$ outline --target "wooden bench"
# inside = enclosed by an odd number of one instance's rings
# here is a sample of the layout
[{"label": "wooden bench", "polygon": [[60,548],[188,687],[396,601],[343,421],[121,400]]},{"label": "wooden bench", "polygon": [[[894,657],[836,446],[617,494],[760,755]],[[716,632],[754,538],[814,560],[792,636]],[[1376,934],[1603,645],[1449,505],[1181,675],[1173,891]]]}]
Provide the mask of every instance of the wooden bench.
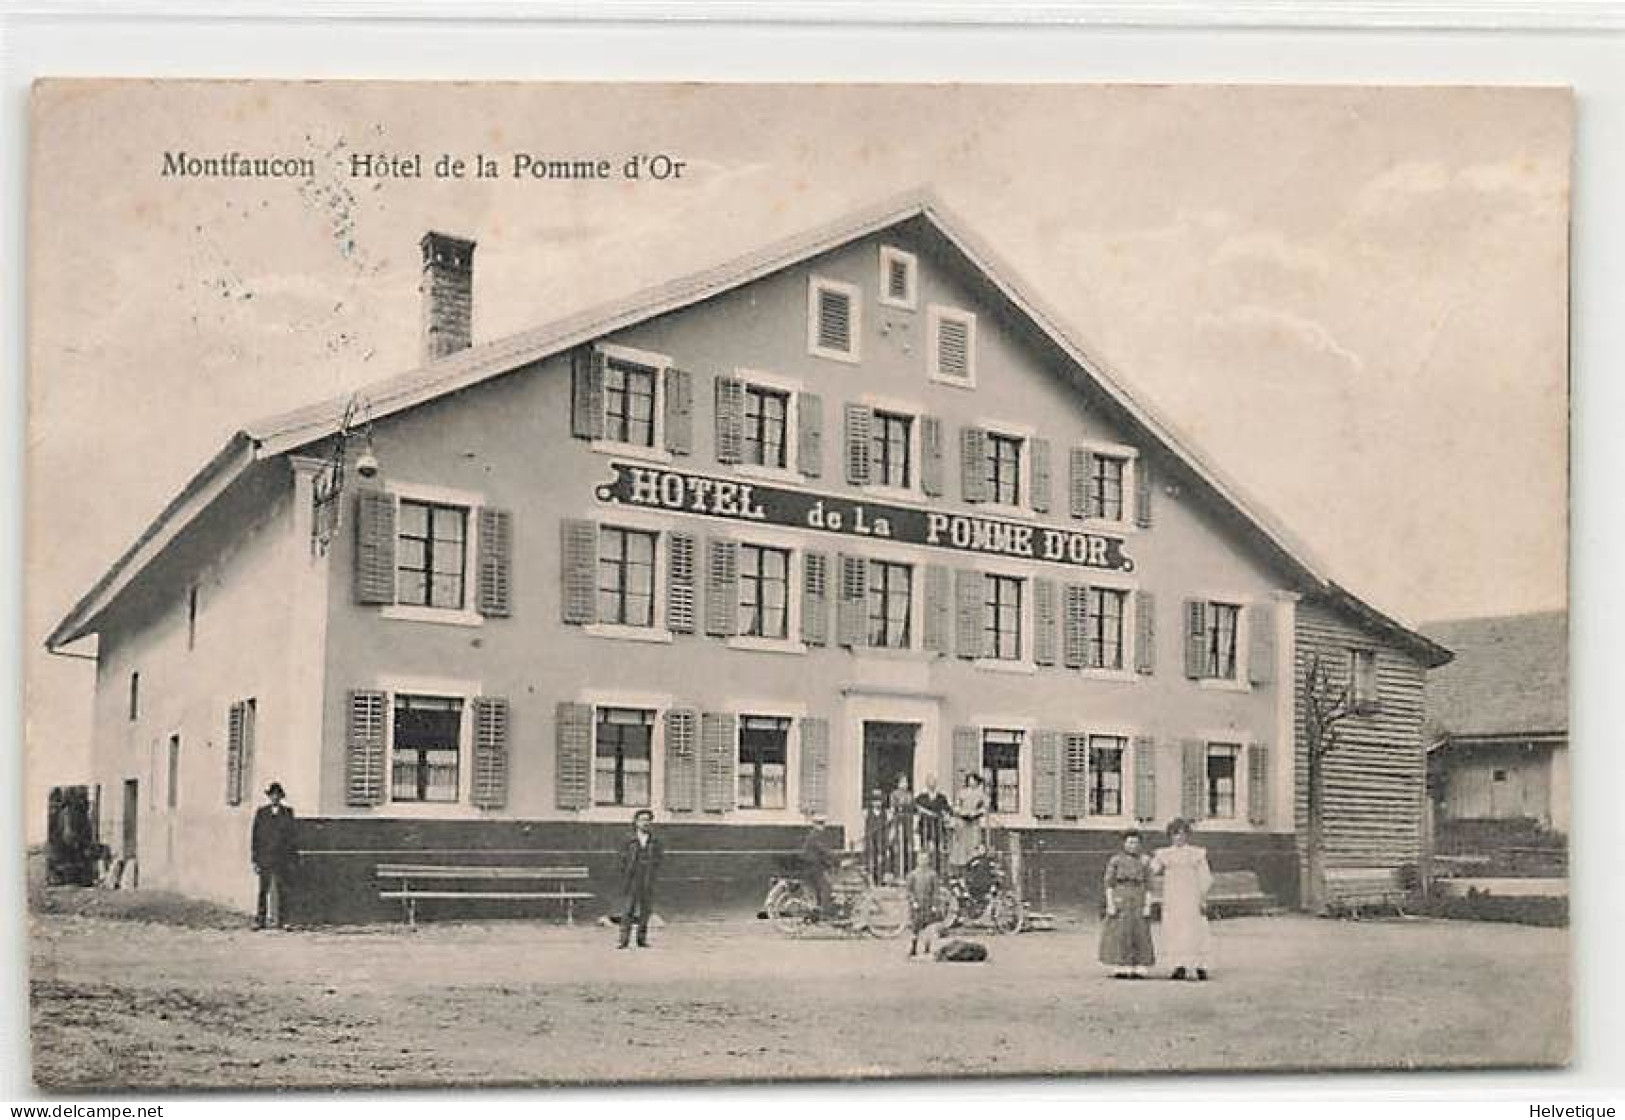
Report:
[{"label": "wooden bench", "polygon": [[[1206,901],[1208,915],[1216,917],[1241,913],[1268,913],[1277,910],[1275,897],[1262,889],[1257,873],[1249,870],[1215,872]],[[1152,912],[1160,914],[1161,900],[1161,884],[1159,879],[1152,888]]]},{"label": "wooden bench", "polygon": [[[573,885],[585,883],[590,876],[587,867],[543,866],[381,864],[376,867],[380,899],[402,901],[405,922],[415,926],[418,902],[431,899],[502,900],[550,900],[564,903],[566,922],[573,925],[573,908],[576,901],[592,899],[594,895]],[[497,884],[549,884],[546,890],[493,889]]]},{"label": "wooden bench", "polygon": [[1335,868],[1324,871],[1325,909],[1328,914],[1358,919],[1367,910],[1391,911],[1401,917],[1405,916],[1405,905],[1412,893],[1395,868]]}]

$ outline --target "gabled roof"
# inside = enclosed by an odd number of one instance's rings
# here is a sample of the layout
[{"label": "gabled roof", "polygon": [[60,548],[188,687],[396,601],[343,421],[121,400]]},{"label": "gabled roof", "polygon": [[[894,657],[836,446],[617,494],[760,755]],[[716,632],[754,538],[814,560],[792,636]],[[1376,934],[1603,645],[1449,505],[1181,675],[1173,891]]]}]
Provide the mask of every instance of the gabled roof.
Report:
[{"label": "gabled roof", "polygon": [[342,396],[252,423],[240,431],[61,622],[46,641],[51,650],[93,632],[98,615],[198,510],[195,495],[217,492],[254,463],[306,446],[337,433],[351,399],[364,400],[369,419],[377,420],[553,356],[629,326],[704,301],[862,238],[905,223],[913,223],[954,253],[1030,327],[1035,338],[1055,352],[1077,385],[1104,393],[1135,424],[1185,466],[1308,589],[1325,596],[1409,650],[1429,667],[1448,661],[1449,651],[1381,612],[1337,584],[1300,541],[1195,450],[1193,442],[1125,388],[1121,381],[1080,347],[1060,325],[1059,319],[1038,299],[929,192],[920,189],[718,265],[518,334],[481,344]]},{"label": "gabled roof", "polygon": [[1566,612],[1558,611],[1467,619],[1429,624],[1422,631],[1455,651],[1453,663],[1430,674],[1425,685],[1429,736],[1458,738],[1567,734],[1568,724],[1568,632]]}]

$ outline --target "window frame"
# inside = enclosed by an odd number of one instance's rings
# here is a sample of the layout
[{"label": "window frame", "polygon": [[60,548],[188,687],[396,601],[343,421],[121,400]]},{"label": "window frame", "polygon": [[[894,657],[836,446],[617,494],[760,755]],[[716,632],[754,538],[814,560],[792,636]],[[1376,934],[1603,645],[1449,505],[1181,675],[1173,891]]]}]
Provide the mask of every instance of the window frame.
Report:
[{"label": "window frame", "polygon": [[[1086,753],[1086,805],[1085,820],[1121,821],[1130,819],[1135,814],[1134,795],[1134,736],[1123,731],[1114,729],[1090,729],[1084,732],[1087,736]],[[1112,740],[1112,749],[1119,750],[1118,769],[1118,813],[1107,813],[1096,811],[1096,779],[1095,752],[1098,740]]]},{"label": "window frame", "polygon": [[[979,742],[978,751],[979,771],[982,775],[988,800],[988,814],[996,814],[1002,818],[1025,819],[1031,815],[1030,798],[1022,794],[1030,768],[1031,734],[1023,723],[988,723],[978,725]],[[1015,747],[1015,786],[1016,807],[996,807],[996,783],[990,775],[987,757],[988,746]],[[1015,742],[989,743],[989,734],[1014,736]]]},{"label": "window frame", "polygon": [[[395,604],[405,607],[441,611],[461,612],[468,607],[470,574],[467,565],[470,553],[467,540],[476,527],[469,508],[463,505],[426,500],[421,498],[396,495]],[[452,513],[460,520],[461,570],[454,573],[458,581],[457,603],[453,605],[433,603],[436,578],[442,574],[435,567],[436,543],[444,543],[435,534],[436,512]],[[425,567],[421,569],[404,567],[401,557],[401,542],[409,537],[403,527],[404,507],[408,504],[424,510],[424,537],[410,536],[411,540],[422,540]],[[401,579],[403,572],[416,572],[423,577],[425,602],[403,602]]]},{"label": "window frame", "polygon": [[[1133,632],[1135,623],[1134,588],[1093,581],[1088,587],[1088,614],[1089,626],[1085,636],[1085,654],[1083,671],[1105,676],[1117,676],[1134,672]],[[1119,605],[1117,620],[1117,664],[1094,663],[1094,655],[1104,615],[1097,608],[1108,595],[1116,598]]]},{"label": "window frame", "polygon": [[[927,307],[927,369],[929,381],[969,389],[976,388],[978,371],[977,352],[977,317],[975,313],[952,305],[933,303]],[[960,321],[966,328],[966,376],[960,377],[943,371],[940,366],[941,346],[941,329],[944,321]]]},{"label": "window frame", "polygon": [[[1238,738],[1205,736],[1203,758],[1203,808],[1202,825],[1213,824],[1239,827],[1248,824],[1249,805],[1247,801],[1249,742]],[[1216,815],[1211,807],[1213,802],[1213,778],[1211,772],[1211,763],[1217,752],[1232,752],[1234,767],[1231,779],[1234,788],[1231,792],[1231,813],[1223,816]]]},{"label": "window frame", "polygon": [[[472,715],[472,705],[469,699],[461,696],[438,695],[408,690],[399,690],[388,694],[389,732],[388,764],[385,772],[387,803],[391,806],[430,806],[441,807],[460,804],[468,784],[467,762],[462,746]],[[448,799],[432,799],[425,796],[410,798],[397,798],[395,775],[398,758],[403,749],[398,744],[398,721],[401,702],[414,700],[442,701],[457,704],[457,737],[454,745],[431,748],[408,748],[418,752],[432,749],[441,751],[456,750],[454,795]],[[420,753],[416,768],[420,770],[417,784],[424,785],[421,770],[425,764]]]},{"label": "window frame", "polygon": [[740,367],[734,369],[732,377],[742,385],[746,397],[753,388],[764,393],[783,394],[786,398],[785,432],[784,441],[785,463],[783,467],[768,466],[749,462],[744,458],[743,415],[742,420],[741,456],[737,463],[732,464],[732,469],[740,475],[777,481],[802,482],[800,455],[800,418],[801,400],[804,390],[803,382],[764,371]]},{"label": "window frame", "polygon": [[[1380,680],[1378,650],[1368,646],[1350,646],[1349,651],[1349,683],[1348,704],[1353,715],[1370,715],[1380,708]],[[1369,674],[1362,673],[1361,660],[1366,659],[1369,665]],[[1367,682],[1369,686],[1369,691],[1363,686]]]},{"label": "window frame", "polygon": [[[668,644],[675,639],[668,627],[667,609],[669,554],[669,532],[683,527],[673,525],[668,517],[632,508],[616,508],[612,511],[600,507],[582,511],[578,516],[596,523],[600,532],[609,527],[655,534],[653,623],[650,627],[634,626],[598,621],[583,625],[580,630],[591,637]],[[594,566],[594,595],[596,604],[599,557],[595,549]],[[703,580],[703,571],[696,567],[696,580]],[[703,554],[695,559],[697,565],[703,561]]]},{"label": "window frame", "polygon": [[[597,616],[602,625],[639,630],[654,630],[658,624],[657,611],[658,557],[662,536],[658,531],[611,522],[602,522],[597,525],[598,545],[595,563],[595,594],[597,601]],[[649,545],[647,593],[641,596],[647,600],[648,622],[627,621],[626,610],[628,602],[637,591],[631,587],[628,576],[634,565],[628,546],[633,538],[646,539]],[[618,564],[619,579],[614,589],[605,588],[604,575],[606,564]],[[619,618],[604,619],[605,594],[613,594],[619,606]],[[619,560],[606,559],[605,542],[612,537],[618,537],[621,542]]]},{"label": "window frame", "polygon": [[[901,310],[914,311],[918,309],[919,281],[918,257],[914,254],[891,245],[881,245],[879,251],[879,268],[878,301],[881,305]],[[907,273],[906,293],[901,297],[895,297],[890,294],[890,270],[893,263],[903,264]]]},{"label": "window frame", "polygon": [[[1081,519],[1086,527],[1096,527],[1120,534],[1138,531],[1135,504],[1137,500],[1140,450],[1135,446],[1107,441],[1086,439],[1077,445],[1096,457],[1123,461],[1122,490],[1120,516],[1115,519],[1091,514]],[[1092,473],[1088,485],[1089,509],[1093,510],[1095,503],[1095,477]]]},{"label": "window frame", "polygon": [[[802,592],[804,577],[804,555],[809,543],[794,531],[755,527],[745,528],[715,529],[713,536],[734,542],[741,549],[747,545],[776,549],[788,553],[787,575],[786,634],[784,638],[764,638],[738,633],[726,637],[725,642],[729,648],[750,651],[801,655],[809,651],[801,636]],[[830,580],[832,605],[836,576],[832,565]],[[697,570],[697,579],[703,581],[703,570]],[[741,561],[741,593],[743,584]]]},{"label": "window frame", "polygon": [[[786,546],[754,540],[742,540],[736,543],[739,551],[738,579],[739,637],[761,641],[781,643],[791,640],[791,599],[796,590],[794,581],[795,563],[795,550]],[[753,610],[752,620],[759,622],[766,618],[766,606],[761,594],[768,581],[762,570],[762,558],[771,553],[783,556],[783,575],[782,634],[752,633],[746,624],[746,610]],[[745,588],[747,581],[744,559],[747,550],[757,556],[757,571],[754,580],[757,589],[755,603],[748,607],[745,600]]]},{"label": "window frame", "polygon": [[[378,677],[371,687],[384,693],[386,710],[384,755],[385,799],[381,808],[387,815],[405,818],[442,818],[477,817],[480,811],[472,805],[472,781],[474,718],[474,701],[484,693],[478,680],[400,675]],[[395,747],[395,702],[397,695],[461,700],[463,716],[459,726],[458,795],[456,801],[438,802],[395,801],[393,797],[393,782]]]},{"label": "window frame", "polygon": [[[1031,489],[1030,480],[1025,476],[1030,468],[1028,451],[1029,435],[1004,430],[990,429],[983,431],[987,454],[984,460],[985,480],[991,495],[984,505],[1005,510],[1020,511],[1024,497],[1030,497]],[[997,448],[1010,445],[1014,446],[1014,492],[1011,500],[1006,501],[998,495],[1001,460]]]},{"label": "window frame", "polygon": [[[1003,571],[983,571],[982,620],[980,630],[983,637],[981,653],[977,660],[998,664],[1017,665],[1027,663],[1031,658],[1030,626],[1026,617],[1031,605],[1026,586],[1029,581],[1028,577]],[[1000,611],[1009,609],[995,590],[1003,584],[1013,584],[1016,590],[1016,601],[1014,605],[1016,626],[1015,637],[1016,646],[1013,657],[999,654]],[[993,639],[990,653],[988,637],[991,633]]]},{"label": "window frame", "polygon": [[[734,753],[735,769],[735,787],[733,793],[733,810],[754,815],[787,813],[792,808],[792,758],[795,743],[799,738],[803,718],[778,711],[765,712],[749,706],[741,708],[736,717]],[[783,765],[784,771],[782,786],[784,800],[782,805],[744,805],[739,798],[739,777],[744,771],[743,754],[746,730],[745,723],[747,719],[777,720],[784,723]],[[759,778],[756,784],[756,793],[759,801],[762,787]]]},{"label": "window frame", "polygon": [[[613,702],[592,702],[592,739],[589,760],[589,800],[592,808],[619,815],[628,809],[655,809],[663,793],[657,786],[657,774],[663,766],[663,745],[659,736],[660,727],[664,721],[664,709],[641,704],[628,704]],[[608,710],[647,712],[649,716],[648,729],[648,761],[647,800],[641,803],[625,801],[603,802],[598,799],[600,770],[598,764],[600,739],[601,713]],[[616,772],[622,779],[623,792],[625,767],[621,765]]]},{"label": "window frame", "polygon": [[[898,652],[916,649],[917,633],[915,602],[920,582],[917,575],[920,566],[916,563],[887,557],[871,555],[860,557],[867,565],[865,576],[866,617],[865,648]],[[894,569],[905,571],[908,584],[905,599],[907,609],[903,624],[902,642],[898,644],[876,644],[874,640],[874,628],[876,624],[875,601],[877,567],[888,574]],[[892,599],[890,587],[891,581],[889,574],[882,582],[886,589],[882,594],[882,627],[889,634],[891,629],[890,606]]]},{"label": "window frame", "polygon": [[[606,365],[616,362],[647,368],[653,371],[652,426],[652,442],[648,445],[624,442],[602,435],[590,440],[590,446],[595,452],[664,463],[673,461],[672,453],[666,449],[665,428],[665,400],[667,373],[672,366],[671,356],[601,341],[593,349],[604,358]],[[603,395],[599,420],[607,434],[609,424],[607,387]]]},{"label": "window frame", "polygon": [[[404,500],[437,506],[460,507],[464,513],[464,592],[462,608],[431,607],[394,602],[378,607],[381,616],[388,619],[476,627],[484,625],[485,619],[477,610],[478,536],[478,511],[486,505],[484,494],[474,492],[404,481],[388,480],[383,488],[395,501],[396,525],[394,547],[398,553],[400,538],[400,503]],[[399,556],[393,574],[398,600]]]},{"label": "window frame", "polygon": [[[807,309],[807,352],[812,356],[857,365],[861,360],[862,315],[862,293],[858,285],[813,274],[809,279]],[[824,291],[845,296],[848,300],[849,312],[848,324],[850,349],[845,351],[824,347],[820,342],[819,328],[821,295]]]},{"label": "window frame", "polygon": [[[872,410],[870,449],[870,487],[881,492],[912,495],[919,490],[919,458],[917,452],[919,418],[917,414],[881,406],[870,406]],[[886,433],[887,428],[900,423],[905,428],[901,444],[903,481],[898,483],[883,477],[883,464],[891,465],[891,450],[896,444]]]}]

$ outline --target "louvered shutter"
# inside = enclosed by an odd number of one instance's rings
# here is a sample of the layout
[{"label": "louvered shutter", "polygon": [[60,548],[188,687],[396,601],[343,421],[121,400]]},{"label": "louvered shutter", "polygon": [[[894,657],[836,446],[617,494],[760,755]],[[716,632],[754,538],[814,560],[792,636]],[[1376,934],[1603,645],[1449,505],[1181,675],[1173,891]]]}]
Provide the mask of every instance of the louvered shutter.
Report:
[{"label": "louvered shutter", "polygon": [[677,633],[693,633],[696,626],[696,586],[697,540],[693,533],[673,531],[667,533],[668,548],[666,622],[668,629]]},{"label": "louvered shutter", "polygon": [[871,475],[873,409],[863,405],[850,403],[845,406],[844,437],[846,472],[846,481],[853,485],[868,485]]},{"label": "louvered shutter", "polygon": [[724,812],[732,806],[736,796],[735,781],[735,735],[736,717],[730,713],[707,712],[702,714],[700,722],[701,766],[701,806],[707,812]]},{"label": "louvered shutter", "polygon": [[922,492],[929,497],[941,497],[945,491],[944,448],[943,443],[943,423],[941,419],[933,416],[921,416],[919,420],[921,437],[921,459],[920,476]]},{"label": "louvered shutter", "polygon": [[357,491],[357,502],[354,585],[356,603],[370,605],[392,605],[396,599],[396,500],[393,494],[377,488],[367,487]]},{"label": "louvered shutter", "polygon": [[837,639],[840,645],[850,648],[867,646],[867,561],[860,557],[842,554],[839,558],[840,578],[837,627]]},{"label": "louvered shutter", "polygon": [[1152,471],[1148,458],[1141,456],[1134,464],[1135,523],[1142,528],[1152,527]]},{"label": "louvered shutter", "polygon": [[739,599],[739,571],[738,542],[713,536],[708,543],[707,570],[706,633],[716,636],[732,636],[738,633]]},{"label": "louvered shutter", "polygon": [[1269,788],[1269,746],[1261,742],[1254,742],[1247,746],[1248,812],[1249,822],[1261,826],[1268,824],[1270,807]]},{"label": "louvered shutter", "polygon": [[1155,820],[1157,815],[1157,793],[1156,754],[1154,741],[1148,737],[1136,737],[1133,742],[1134,764],[1134,815],[1139,821],[1146,822]]},{"label": "louvered shutter", "polygon": [[348,696],[347,743],[345,774],[346,804],[355,807],[370,807],[382,804],[385,796],[385,748],[386,692],[375,690],[352,690]]},{"label": "louvered shutter", "polygon": [[687,371],[668,367],[664,375],[664,440],[666,449],[673,454],[688,455],[693,452],[693,375]]},{"label": "louvered shutter", "polygon": [[226,769],[226,804],[234,806],[239,805],[243,802],[245,784],[243,763],[244,745],[245,704],[238,702],[229,706]]},{"label": "louvered shutter", "polygon": [[1081,668],[1085,662],[1087,646],[1087,630],[1088,590],[1086,586],[1070,583],[1063,586],[1062,619],[1062,650],[1064,664],[1070,668]]},{"label": "louvered shutter", "polygon": [[808,645],[825,646],[829,639],[829,558],[827,553],[810,551],[803,554],[803,594],[801,620],[802,638]]},{"label": "louvered shutter", "polygon": [[1060,815],[1060,759],[1064,737],[1061,732],[1052,730],[1039,730],[1034,737],[1033,774],[1033,788],[1032,797],[1034,817],[1043,820],[1054,820]]},{"label": "louvered shutter", "polygon": [[562,620],[569,624],[587,624],[597,621],[598,524],[594,521],[578,519],[562,519],[561,524],[561,604]]},{"label": "louvered shutter", "polygon": [[739,379],[720,374],[715,380],[715,449],[717,462],[723,464],[739,464],[743,455],[744,431],[744,383]]},{"label": "louvered shutter", "polygon": [[485,617],[509,618],[512,612],[512,550],[513,544],[512,515],[508,510],[484,507],[479,510],[477,544],[478,556],[477,609]]},{"label": "louvered shutter", "polygon": [[1206,746],[1202,740],[1185,740],[1182,745],[1181,790],[1181,815],[1192,822],[1204,817],[1206,773]]},{"label": "louvered shutter", "polygon": [[962,499],[968,502],[986,502],[989,498],[989,487],[986,431],[973,427],[966,427],[961,430],[961,469]]},{"label": "louvered shutter", "polygon": [[984,577],[978,570],[960,569],[955,572],[955,652],[959,658],[972,659],[982,657],[985,636],[982,620],[984,592]]},{"label": "louvered shutter", "polygon": [[1185,628],[1185,677],[1198,680],[1206,675],[1207,602],[1199,600],[1186,600],[1184,606]]},{"label": "louvered shutter", "polygon": [[510,712],[506,698],[481,696],[474,700],[474,743],[472,801],[476,807],[484,809],[500,809],[506,806],[509,781]]},{"label": "louvered shutter", "polygon": [[1061,813],[1065,819],[1080,819],[1087,815],[1087,771],[1088,737],[1084,732],[1064,733],[1061,760]]},{"label": "louvered shutter", "polygon": [[671,708],[665,714],[664,752],[665,756],[664,785],[665,804],[669,810],[680,812],[697,811],[699,803],[699,712],[690,708]]},{"label": "louvered shutter", "polygon": [[963,787],[966,775],[972,773],[981,773],[981,745],[979,728],[962,726],[954,729],[952,735],[953,790],[957,791]]},{"label": "louvered shutter", "polygon": [[1135,669],[1139,674],[1150,675],[1155,672],[1156,654],[1155,596],[1151,591],[1141,590],[1135,593]]},{"label": "louvered shutter", "polygon": [[797,464],[801,475],[815,478],[821,476],[823,463],[822,439],[823,423],[823,403],[820,395],[804,392],[797,395],[797,433],[798,437]]},{"label": "louvered shutter", "polygon": [[591,803],[591,773],[593,742],[593,707],[589,704],[559,702],[556,707],[555,721],[556,743],[555,766],[555,799],[557,808],[571,810],[586,809]]},{"label": "louvered shutter", "polygon": [[1033,646],[1035,663],[1042,666],[1055,665],[1057,658],[1058,600],[1057,586],[1054,580],[1036,576],[1032,581],[1034,602],[1034,633]]},{"label": "louvered shutter", "polygon": [[1046,513],[1050,510],[1052,493],[1052,446],[1049,439],[1035,437],[1028,441],[1031,457],[1031,491],[1030,500],[1032,508],[1035,512]]},{"label": "louvered shutter", "polygon": [[850,353],[854,351],[853,338],[853,320],[855,316],[851,298],[846,292],[820,287],[817,291],[816,308],[817,313],[816,336],[818,348],[840,353]]},{"label": "louvered shutter", "polygon": [[576,438],[595,439],[602,438],[604,430],[604,385],[606,361],[605,356],[595,349],[588,347],[574,352],[572,364],[572,433]]},{"label": "louvered shutter", "polygon": [[799,804],[802,812],[809,815],[822,814],[828,812],[829,764],[829,722],[821,717],[800,719]]},{"label": "louvered shutter", "polygon": [[1273,608],[1266,604],[1255,604],[1246,608],[1246,624],[1248,635],[1248,679],[1255,685],[1268,684],[1275,679],[1276,645],[1275,638],[1275,616]]},{"label": "louvered shutter", "polygon": [[1069,502],[1071,517],[1083,519],[1089,516],[1091,489],[1090,454],[1087,448],[1079,447],[1071,447],[1069,454]]},{"label": "louvered shutter", "polygon": [[924,649],[932,653],[945,654],[950,652],[953,594],[950,569],[942,565],[930,564],[924,568],[924,615],[922,631],[922,644]]}]

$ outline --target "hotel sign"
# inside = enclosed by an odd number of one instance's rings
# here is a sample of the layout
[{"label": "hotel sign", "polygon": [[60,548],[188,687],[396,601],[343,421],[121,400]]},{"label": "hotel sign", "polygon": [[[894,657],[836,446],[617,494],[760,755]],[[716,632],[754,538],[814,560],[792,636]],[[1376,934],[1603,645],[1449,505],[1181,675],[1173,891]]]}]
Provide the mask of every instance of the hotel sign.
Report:
[{"label": "hotel sign", "polygon": [[863,539],[886,540],[960,552],[1039,561],[1104,570],[1133,571],[1134,561],[1122,552],[1123,540],[1107,535],[1035,525],[1001,518],[948,512],[827,495],[756,482],[713,478],[656,466],[615,462],[613,479],[596,487],[597,500],[607,503],[751,523],[800,528]]}]

